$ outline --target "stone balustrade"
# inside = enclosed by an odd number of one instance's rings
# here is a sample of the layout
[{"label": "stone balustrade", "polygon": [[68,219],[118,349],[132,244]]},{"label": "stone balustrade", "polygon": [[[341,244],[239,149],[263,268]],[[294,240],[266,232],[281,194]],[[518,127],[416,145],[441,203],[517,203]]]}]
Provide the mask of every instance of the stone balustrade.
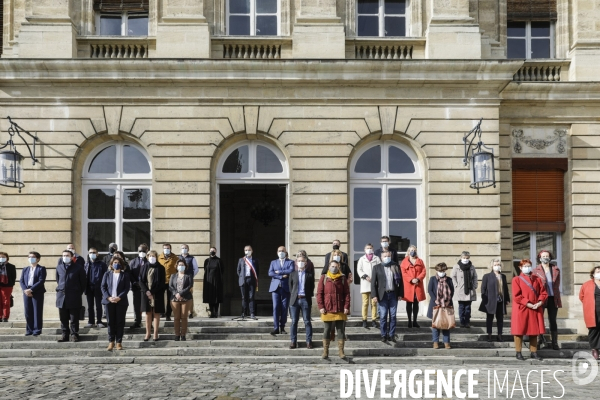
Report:
[{"label": "stone balustrade", "polygon": [[513,81],[522,82],[555,82],[568,80],[568,70],[570,63],[569,61],[559,60],[527,60],[513,77]]},{"label": "stone balustrade", "polygon": [[212,58],[237,59],[274,59],[291,58],[291,51],[292,45],[291,38],[275,37],[240,37],[229,36],[225,37],[217,37],[212,39]]},{"label": "stone balustrade", "polygon": [[424,59],[425,39],[415,38],[350,38],[346,40],[346,58],[357,59],[378,59],[395,60],[418,59]]},{"label": "stone balustrade", "polygon": [[155,39],[146,37],[142,38],[116,37],[88,36],[88,37],[78,37],[78,58],[108,59],[146,59],[152,56],[155,46]]}]

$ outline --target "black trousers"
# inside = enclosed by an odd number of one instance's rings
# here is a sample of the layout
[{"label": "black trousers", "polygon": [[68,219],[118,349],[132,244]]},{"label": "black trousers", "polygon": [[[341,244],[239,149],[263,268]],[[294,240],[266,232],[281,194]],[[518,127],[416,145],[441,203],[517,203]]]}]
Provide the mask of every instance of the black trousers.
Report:
[{"label": "black trousers", "polygon": [[502,335],[503,326],[504,312],[504,302],[497,303],[496,313],[492,314],[486,313],[486,323],[487,333],[491,335],[493,330],[493,321],[495,315],[497,324],[497,331],[499,336]]},{"label": "black trousers", "polygon": [[61,324],[62,335],[65,336],[71,335],[72,336],[79,336],[78,332],[79,330],[79,318],[80,310],[79,306],[78,308],[59,308],[59,316]]},{"label": "black trousers", "polygon": [[557,308],[555,303],[554,296],[549,296],[546,303],[545,309],[548,313],[548,317],[550,325],[550,331],[552,332],[556,332],[557,330],[557,318],[558,308]]},{"label": "black trousers", "polygon": [[132,292],[133,303],[135,322],[137,324],[141,324],[141,302],[142,298],[141,291],[140,289],[133,289]]},{"label": "black trousers", "polygon": [[248,307],[251,315],[255,313],[255,298],[256,284],[253,277],[246,277],[244,285],[240,286],[242,297],[242,313],[246,314],[245,313]]},{"label": "black trousers", "polygon": [[124,332],[125,323],[126,319],[127,305],[122,305],[111,303],[106,306],[107,310],[108,334],[109,342],[121,343],[123,338]]},{"label": "black trousers", "polygon": [[218,315],[219,303],[209,303],[209,307],[211,315],[211,317],[217,317]]},{"label": "black trousers", "polygon": [[166,311],[165,316],[167,317],[171,317],[172,313],[171,301],[172,295],[171,291],[167,288],[166,293],[167,297],[166,306]]},{"label": "black trousers", "polygon": [[88,323],[93,324],[101,322],[103,313],[102,296],[101,288],[99,284],[90,289],[90,293],[86,294],[88,306]]}]

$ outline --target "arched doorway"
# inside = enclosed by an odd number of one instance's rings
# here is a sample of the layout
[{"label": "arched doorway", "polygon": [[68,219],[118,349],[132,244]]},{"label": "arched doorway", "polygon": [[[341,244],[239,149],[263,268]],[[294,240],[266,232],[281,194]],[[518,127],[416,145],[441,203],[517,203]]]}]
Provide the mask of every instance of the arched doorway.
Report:
[{"label": "arched doorway", "polygon": [[82,243],[82,252],[92,247],[96,247],[100,254],[107,254],[109,244],[114,241],[128,258],[135,257],[139,243],[146,243],[151,247],[152,217],[152,170],[148,155],[141,147],[128,142],[110,142],[100,146],[91,153],[84,164],[82,180]]},{"label": "arched doorway", "polygon": [[[400,260],[404,257],[409,246],[414,244],[418,246],[421,241],[421,210],[422,198],[421,187],[422,179],[417,156],[408,146],[392,141],[377,141],[363,148],[354,156],[350,166],[350,230],[349,257],[354,263],[355,270],[359,258],[364,255],[364,248],[367,243],[371,243],[375,249],[380,248],[380,238],[384,235],[389,236],[391,244],[397,249]],[[352,287],[352,313],[360,315],[361,309],[360,279],[356,279]]]},{"label": "arched doorway", "polygon": [[219,160],[216,171],[217,195],[217,241],[218,253],[226,267],[224,273],[224,301],[221,311],[223,315],[241,315],[241,295],[237,279],[236,268],[238,259],[244,256],[244,247],[250,244],[253,248],[253,256],[259,260],[259,290],[256,294],[258,315],[271,315],[272,311],[268,272],[270,261],[276,258],[277,246],[288,244],[288,188],[289,176],[287,160],[278,148],[265,142],[253,140],[241,142],[226,151]]}]

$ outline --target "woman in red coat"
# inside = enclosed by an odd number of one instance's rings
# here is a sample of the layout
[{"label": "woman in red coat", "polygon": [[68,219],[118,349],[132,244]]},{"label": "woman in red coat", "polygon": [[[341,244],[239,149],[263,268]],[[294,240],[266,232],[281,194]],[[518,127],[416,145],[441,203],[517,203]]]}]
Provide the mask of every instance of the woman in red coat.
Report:
[{"label": "woman in red coat", "polygon": [[408,248],[406,255],[401,264],[401,271],[404,287],[404,296],[402,300],[406,301],[406,309],[408,320],[408,328],[416,327],[421,328],[417,321],[417,317],[419,309],[419,302],[426,300],[424,285],[424,279],[426,275],[425,265],[422,259],[418,258],[416,246],[412,245]]},{"label": "woman in red coat", "polygon": [[529,335],[530,343],[531,358],[539,360],[543,359],[537,355],[537,336],[545,333],[543,313],[543,305],[548,298],[546,290],[540,278],[532,273],[532,262],[528,259],[523,259],[520,263],[521,274],[512,278],[513,306],[511,324],[511,332],[514,336],[516,354],[516,358],[520,360],[524,360],[522,355],[523,335]]},{"label": "woman in red coat", "polygon": [[584,319],[586,326],[589,330],[588,338],[593,357],[598,361],[599,355],[598,349],[600,348],[600,267],[594,267],[590,273],[591,280],[589,280],[582,285],[579,296],[580,299],[583,304]]}]

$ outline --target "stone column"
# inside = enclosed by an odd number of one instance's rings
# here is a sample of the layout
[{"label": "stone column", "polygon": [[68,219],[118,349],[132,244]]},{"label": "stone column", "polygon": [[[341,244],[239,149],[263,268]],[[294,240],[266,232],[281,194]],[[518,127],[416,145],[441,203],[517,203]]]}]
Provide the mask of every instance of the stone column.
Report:
[{"label": "stone column", "polygon": [[600,21],[600,3],[596,0],[573,0],[571,4],[572,5],[571,26],[572,38],[571,49],[566,57],[571,58],[571,64],[569,70],[569,80],[586,81],[600,81],[600,75],[598,72],[598,62],[600,59],[600,26],[597,21]]},{"label": "stone column", "polygon": [[316,59],[320,58],[331,59],[341,59],[345,58],[345,39],[344,26],[341,19],[337,15],[336,4],[336,0],[296,0],[296,9],[299,10],[294,24],[292,36],[293,40],[293,58],[307,58]]},{"label": "stone column", "polygon": [[159,17],[156,39],[156,58],[210,58],[211,51],[209,26],[203,14],[203,0],[163,0],[162,14],[162,18]]},{"label": "stone column", "polygon": [[19,58],[77,58],[76,28],[71,17],[73,10],[72,0],[26,0],[26,22],[22,22],[19,37]]},{"label": "stone column", "polygon": [[481,34],[479,26],[474,19],[469,16],[469,0],[428,0],[429,20],[426,32],[426,58],[433,59],[481,59],[482,51],[482,45]]}]

